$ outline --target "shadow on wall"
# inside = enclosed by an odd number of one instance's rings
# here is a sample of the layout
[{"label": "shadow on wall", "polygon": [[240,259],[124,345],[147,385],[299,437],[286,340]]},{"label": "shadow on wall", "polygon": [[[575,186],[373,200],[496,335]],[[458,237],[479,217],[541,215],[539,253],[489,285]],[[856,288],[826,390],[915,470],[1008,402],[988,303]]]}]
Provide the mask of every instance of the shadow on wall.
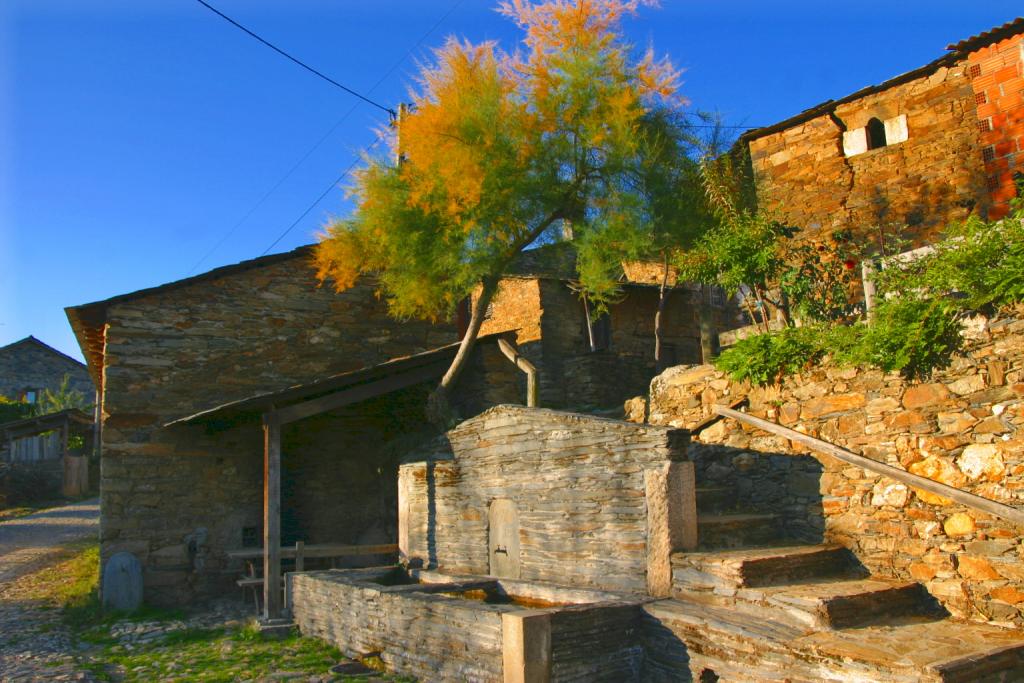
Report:
[{"label": "shadow on wall", "polygon": [[808,455],[793,455],[749,450],[722,445],[692,442],[689,451],[689,458],[694,462],[697,488],[698,514],[707,523],[709,516],[722,519],[731,514],[776,515],[775,520],[765,520],[765,527],[759,532],[751,525],[737,529],[736,537],[730,537],[730,525],[724,524],[721,532],[714,532],[715,525],[702,524],[700,544],[704,547],[737,547],[749,543],[764,544],[778,540],[817,544],[824,540],[825,522],[821,489],[823,466],[816,458]]}]

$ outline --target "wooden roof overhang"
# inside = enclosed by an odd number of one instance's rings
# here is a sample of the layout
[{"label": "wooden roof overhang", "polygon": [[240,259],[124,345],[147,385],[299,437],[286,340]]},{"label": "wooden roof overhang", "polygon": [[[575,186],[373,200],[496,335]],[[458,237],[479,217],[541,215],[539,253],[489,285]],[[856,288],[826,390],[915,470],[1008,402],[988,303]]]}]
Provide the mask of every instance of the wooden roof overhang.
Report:
[{"label": "wooden roof overhang", "polygon": [[37,435],[49,431],[60,429],[73,423],[93,427],[93,417],[75,407],[46,415],[25,418],[0,424],[0,437],[7,439],[14,439]]},{"label": "wooden roof overhang", "polygon": [[[273,412],[280,424],[286,424],[407,388],[442,376],[454,358],[461,341],[424,352],[394,359],[372,366],[335,375],[275,391],[262,393],[229,402],[169,421],[162,426],[169,427],[186,424],[211,423],[257,417]],[[477,345],[494,343],[509,333],[496,333],[479,337]]]},{"label": "wooden roof overhang", "polygon": [[[281,570],[281,439],[283,425],[387,394],[442,377],[457,353],[461,342],[393,360],[370,367],[337,375],[271,392],[267,392],[231,402],[170,421],[163,426],[230,421],[262,415],[264,476],[263,481],[263,559],[264,621],[270,623],[276,623],[282,617]],[[497,343],[508,333],[497,333],[477,338],[477,345]]]}]

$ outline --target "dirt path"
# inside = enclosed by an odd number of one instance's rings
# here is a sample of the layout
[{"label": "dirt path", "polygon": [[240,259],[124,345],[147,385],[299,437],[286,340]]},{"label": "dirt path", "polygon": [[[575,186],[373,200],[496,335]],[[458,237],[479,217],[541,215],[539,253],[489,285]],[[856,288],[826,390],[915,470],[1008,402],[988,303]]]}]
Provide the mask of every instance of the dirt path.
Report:
[{"label": "dirt path", "polygon": [[60,551],[60,546],[78,540],[93,538],[98,534],[99,507],[98,498],[42,511],[23,517],[0,523],[0,587],[35,568]]}]

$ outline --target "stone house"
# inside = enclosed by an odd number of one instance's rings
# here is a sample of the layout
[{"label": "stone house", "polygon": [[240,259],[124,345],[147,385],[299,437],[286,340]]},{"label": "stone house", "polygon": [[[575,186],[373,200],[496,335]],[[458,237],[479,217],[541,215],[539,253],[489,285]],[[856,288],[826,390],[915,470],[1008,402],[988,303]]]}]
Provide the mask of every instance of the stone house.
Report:
[{"label": "stone house", "polygon": [[740,138],[740,146],[749,152],[759,204],[782,220],[805,230],[810,237],[826,240],[837,231],[846,231],[875,245],[898,234],[916,246],[934,239],[948,223],[975,214],[994,220],[1005,215],[1015,194],[1015,177],[1020,177],[1024,147],[1024,17],[949,46],[946,54],[919,68],[835,100],[829,100],[778,123],[747,132]]},{"label": "stone house", "polygon": [[[330,394],[361,396],[280,427],[280,542],[285,543],[389,544],[397,538],[397,440],[413,438],[423,427],[424,398],[446,368],[460,335],[457,322],[393,321],[368,279],[341,294],[319,284],[310,260],[310,246],[225,267],[195,277],[66,309],[101,396],[101,555],[104,561],[121,550],[135,554],[143,565],[147,599],[155,603],[178,603],[220,591],[239,575],[228,552],[258,545],[265,529],[265,432],[260,416],[297,411],[296,402],[314,403]],[[532,260],[568,251],[559,247],[527,256],[517,272],[507,276],[492,309],[472,367],[460,381],[456,397],[463,418],[497,403],[522,402],[526,378],[497,351],[497,336],[512,330],[525,356],[538,360],[541,405],[607,405],[632,395],[653,376],[653,314],[658,292],[650,285],[627,284],[625,298],[611,309],[604,352],[590,353],[583,304],[556,271],[533,272]],[[692,305],[674,293],[665,339],[679,343],[680,360],[690,360],[698,345]]]},{"label": "stone house", "polygon": [[79,391],[90,402],[93,398],[96,390],[84,364],[46,344],[33,336],[28,337],[0,348],[0,396],[35,404],[44,389],[56,390],[61,384],[65,375],[69,376],[69,388]]},{"label": "stone house", "polygon": [[[646,392],[647,385],[657,372],[654,355],[655,341],[654,324],[663,272],[658,264],[625,263],[620,275],[622,294],[603,316],[597,317],[573,286],[576,275],[575,255],[569,243],[561,242],[526,251],[501,282],[481,330],[484,334],[515,330],[518,349],[539,368],[540,405],[557,408],[618,407],[627,398]],[[701,362],[700,315],[704,296],[714,331],[726,331],[742,326],[738,310],[717,287],[703,291],[699,286],[678,282],[670,270],[662,330],[664,366]]]}]

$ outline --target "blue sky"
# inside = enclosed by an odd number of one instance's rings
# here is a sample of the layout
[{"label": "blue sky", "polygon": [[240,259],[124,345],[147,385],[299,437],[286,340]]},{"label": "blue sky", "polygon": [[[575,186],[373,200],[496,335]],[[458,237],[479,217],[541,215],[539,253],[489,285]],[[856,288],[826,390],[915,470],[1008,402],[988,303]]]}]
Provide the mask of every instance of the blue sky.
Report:
[{"label": "blue sky", "polygon": [[[62,308],[180,279],[189,274],[260,255],[353,160],[387,116],[281,58],[192,0],[1,0],[0,5],[0,346],[32,334],[74,357],[81,357]],[[769,125],[820,102],[881,81],[940,57],[948,44],[1021,15],[1019,0],[879,2],[697,2],[665,0],[660,10],[645,9],[628,27],[629,36],[641,47],[649,42],[685,69],[683,91],[695,108],[720,111],[730,124]],[[214,6],[335,79],[392,107],[404,99],[417,63],[448,34],[515,44],[515,27],[494,12],[492,0],[209,0]],[[283,251],[311,241],[325,219],[351,210],[340,190],[330,192],[272,251]],[[417,48],[422,35],[447,13],[447,19]]]}]

